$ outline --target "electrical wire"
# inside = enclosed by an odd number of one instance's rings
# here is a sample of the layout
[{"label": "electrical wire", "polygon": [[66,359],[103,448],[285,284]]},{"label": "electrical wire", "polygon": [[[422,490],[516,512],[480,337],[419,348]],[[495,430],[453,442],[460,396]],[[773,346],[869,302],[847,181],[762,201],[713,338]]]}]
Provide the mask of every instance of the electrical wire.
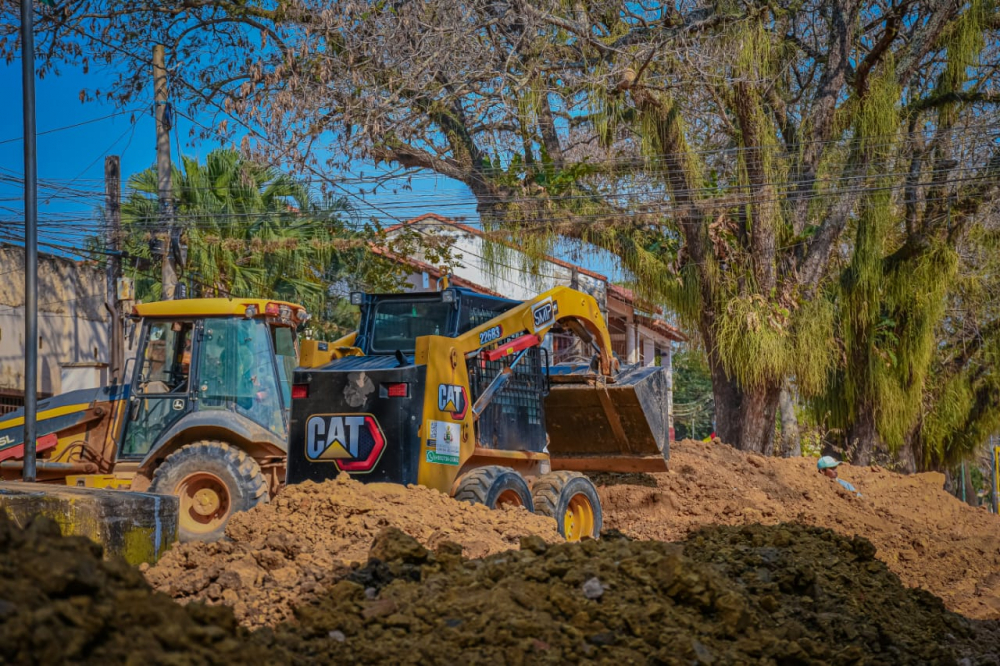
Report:
[{"label": "electrical wire", "polygon": [[[125,109],[97,118],[95,118],[64,126],[42,131],[36,132],[36,137],[73,129],[128,114],[136,113],[136,109]],[[20,136],[3,140],[0,140],[0,145],[22,141],[24,136]]]}]

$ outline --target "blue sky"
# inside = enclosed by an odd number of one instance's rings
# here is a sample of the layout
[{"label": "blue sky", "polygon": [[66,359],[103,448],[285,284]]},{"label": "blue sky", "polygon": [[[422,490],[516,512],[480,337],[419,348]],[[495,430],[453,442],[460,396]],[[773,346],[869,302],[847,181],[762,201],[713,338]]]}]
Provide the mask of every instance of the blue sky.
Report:
[{"label": "blue sky", "polygon": [[[38,158],[40,239],[42,251],[54,251],[46,243],[67,243],[66,235],[59,232],[59,225],[67,219],[82,220],[96,219],[95,209],[103,203],[104,155],[120,155],[123,179],[155,164],[155,126],[150,103],[138,103],[126,110],[94,102],[80,103],[80,90],[108,89],[112,79],[107,73],[93,70],[86,75],[78,68],[63,67],[60,76],[49,76],[36,82],[36,118]],[[428,173],[413,178],[412,190],[386,191],[374,197],[357,195],[348,199],[363,217],[375,216],[386,226],[427,212],[434,212],[471,221],[477,220],[474,198],[463,184]],[[23,178],[21,91],[21,63],[17,61],[10,64],[0,63],[0,87],[5,97],[0,107],[0,230],[14,231],[10,225],[23,219],[23,189],[13,178]],[[177,160],[177,142],[186,156],[203,156],[218,145],[202,143],[193,146],[186,142],[191,125],[185,118],[176,117],[178,129],[171,142],[173,159]],[[585,261],[589,268],[611,275],[615,272],[607,259],[592,258]],[[357,165],[354,174],[372,175],[375,171],[373,166]],[[373,207],[364,206],[362,199],[372,202]],[[356,193],[358,186],[349,186]]]},{"label": "blue sky", "polygon": [[[121,158],[123,176],[148,168],[155,160],[155,128],[149,104],[136,104],[128,113],[107,104],[79,102],[80,89],[108,88],[111,78],[101,72],[82,73],[78,68],[64,68],[61,76],[36,80],[38,175],[40,180],[74,180],[74,184],[92,184],[103,178],[103,155],[118,154]],[[6,93],[0,111],[0,168],[6,173],[22,174],[22,143],[19,139],[22,133],[20,62],[0,65],[0,89]],[[450,214],[475,217],[474,201],[463,185],[444,179],[419,178],[415,182],[416,192],[396,195],[396,201],[388,194],[379,197],[379,201],[391,204],[392,216],[399,216],[402,204],[412,203],[414,211],[425,211],[415,199],[422,195],[432,195],[432,200],[445,203]],[[191,146],[186,142],[191,123],[177,117],[181,149],[185,155],[201,156],[218,146],[205,144]],[[57,196],[46,205],[40,207],[40,215],[47,210],[60,210],[71,203]],[[50,130],[102,118],[121,111],[122,115],[47,134]],[[177,159],[177,137],[172,140],[173,158]],[[45,192],[40,192],[40,203],[45,200]],[[9,196],[5,187],[3,197]],[[78,201],[70,207],[78,208]]]}]

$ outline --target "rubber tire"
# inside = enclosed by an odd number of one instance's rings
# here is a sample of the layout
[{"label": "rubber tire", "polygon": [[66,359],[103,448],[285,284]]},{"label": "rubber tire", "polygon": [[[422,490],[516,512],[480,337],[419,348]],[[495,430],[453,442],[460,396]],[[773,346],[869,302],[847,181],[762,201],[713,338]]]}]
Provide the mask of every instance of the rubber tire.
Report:
[{"label": "rubber tire", "polygon": [[[258,504],[269,502],[268,484],[256,460],[243,451],[224,442],[218,441],[198,441],[184,446],[168,456],[154,472],[149,491],[154,493],[173,494],[178,483],[190,474],[201,471],[212,473],[224,482],[229,492],[232,509],[230,514],[247,510]],[[219,528],[207,533],[190,532],[178,525],[178,538],[180,542],[199,541],[216,541],[224,536],[227,520]]]},{"label": "rubber tire", "polygon": [[539,477],[532,486],[532,495],[536,513],[553,518],[557,521],[559,533],[565,537],[565,517],[571,498],[578,494],[584,494],[592,506],[594,517],[594,530],[591,538],[599,538],[603,525],[603,514],[599,497],[595,486],[587,476],[578,472],[562,470],[545,474]]},{"label": "rubber tire", "polygon": [[526,481],[516,470],[506,467],[492,465],[473,469],[462,476],[455,491],[454,498],[460,501],[482,504],[492,509],[497,508],[496,504],[499,497],[503,492],[510,490],[518,494],[522,504],[528,511],[534,512],[534,507],[532,495]]}]

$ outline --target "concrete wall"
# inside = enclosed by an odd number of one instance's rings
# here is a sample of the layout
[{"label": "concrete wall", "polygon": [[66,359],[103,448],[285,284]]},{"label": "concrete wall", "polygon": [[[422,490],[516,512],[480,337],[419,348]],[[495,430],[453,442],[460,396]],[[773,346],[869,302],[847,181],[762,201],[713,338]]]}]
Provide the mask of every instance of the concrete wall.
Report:
[{"label": "concrete wall", "polygon": [[[63,374],[72,389],[98,385],[105,379],[109,353],[110,319],[104,304],[106,297],[105,274],[103,270],[74,261],[43,254],[39,258],[39,391],[52,395],[63,392]],[[22,248],[0,245],[0,311],[0,390],[24,391],[24,253]]]}]

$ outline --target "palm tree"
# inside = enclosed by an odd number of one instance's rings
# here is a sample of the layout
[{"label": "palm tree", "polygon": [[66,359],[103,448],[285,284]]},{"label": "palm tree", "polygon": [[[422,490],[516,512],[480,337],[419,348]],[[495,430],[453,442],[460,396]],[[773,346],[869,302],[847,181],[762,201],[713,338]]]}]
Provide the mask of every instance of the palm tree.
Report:
[{"label": "palm tree", "polygon": [[[341,200],[314,201],[303,183],[274,168],[256,164],[232,150],[220,149],[209,154],[204,165],[191,158],[182,158],[183,170],[174,168],[172,181],[176,220],[188,248],[185,272],[200,295],[275,298],[301,303],[314,313],[324,313],[330,283],[366,262],[368,233],[352,231],[345,220],[348,206]],[[159,253],[156,249],[164,231],[158,198],[156,169],[148,169],[132,176],[128,182],[131,191],[122,207],[125,254],[132,259],[125,272],[134,274],[137,299],[154,300],[160,297]]]}]

